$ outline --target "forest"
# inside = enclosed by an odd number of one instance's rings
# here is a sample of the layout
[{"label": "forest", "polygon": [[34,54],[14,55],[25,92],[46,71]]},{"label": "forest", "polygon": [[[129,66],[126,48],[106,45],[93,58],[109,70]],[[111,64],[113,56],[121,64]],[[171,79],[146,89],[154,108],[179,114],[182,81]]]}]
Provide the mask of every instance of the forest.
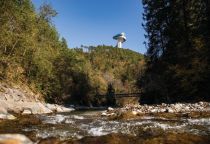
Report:
[{"label": "forest", "polygon": [[81,46],[81,48],[69,48],[65,39],[60,36],[51,20],[58,14],[49,4],[43,4],[37,12],[30,0],[8,0],[10,1],[1,0],[0,3],[1,7],[0,12],[0,76],[0,81],[5,81],[17,83],[24,83],[30,86],[30,88],[41,93],[47,102],[63,104],[68,103],[84,105],[102,105],[104,102],[97,98],[97,95],[102,94],[106,94],[109,86],[110,86],[114,89],[116,93],[125,93],[138,91],[136,84],[139,74],[139,73],[143,71],[144,59],[143,55],[128,49],[121,49],[110,46]]},{"label": "forest", "polygon": [[169,103],[180,102],[191,102],[204,100],[209,101],[210,99],[210,0],[164,0],[160,1],[148,0],[143,0],[144,11],[143,15],[144,21],[143,26],[146,32],[147,44],[147,51],[145,59],[146,61],[146,69],[143,75],[139,76],[138,84],[142,91],[142,103],[160,103],[165,102]]}]

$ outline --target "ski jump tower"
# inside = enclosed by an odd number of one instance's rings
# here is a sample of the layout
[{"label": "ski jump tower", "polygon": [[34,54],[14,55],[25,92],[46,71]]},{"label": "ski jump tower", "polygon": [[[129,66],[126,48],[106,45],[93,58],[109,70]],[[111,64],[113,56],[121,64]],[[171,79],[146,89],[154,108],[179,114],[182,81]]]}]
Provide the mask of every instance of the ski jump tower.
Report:
[{"label": "ski jump tower", "polygon": [[113,37],[114,40],[117,40],[117,44],[116,47],[121,48],[122,48],[122,42],[123,44],[126,40],[126,38],[125,33],[120,33],[122,34],[118,34]]}]

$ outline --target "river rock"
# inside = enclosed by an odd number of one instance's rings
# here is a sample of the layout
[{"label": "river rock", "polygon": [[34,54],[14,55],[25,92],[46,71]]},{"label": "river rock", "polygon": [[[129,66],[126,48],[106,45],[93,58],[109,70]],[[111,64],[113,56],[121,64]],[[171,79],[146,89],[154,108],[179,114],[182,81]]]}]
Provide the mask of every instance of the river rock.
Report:
[{"label": "river rock", "polygon": [[13,120],[17,118],[11,114],[0,114],[0,119],[2,119]]},{"label": "river rock", "polygon": [[109,107],[108,106],[108,111],[113,111],[114,109],[115,108]]},{"label": "river rock", "polygon": [[106,112],[102,112],[101,115],[102,116],[107,116],[107,113]]},{"label": "river rock", "polygon": [[159,111],[157,109],[153,109],[149,112],[155,113]]},{"label": "river rock", "polygon": [[27,115],[32,114],[32,111],[29,109],[25,109],[22,113],[22,115]]},{"label": "river rock", "polygon": [[70,112],[74,110],[75,109],[70,107],[68,108],[69,107],[65,107],[55,104],[46,104],[46,107],[52,111],[53,112]]},{"label": "river rock", "polygon": [[33,142],[28,138],[24,135],[18,134],[1,134],[0,137],[0,144],[33,144]]},{"label": "river rock", "polygon": [[134,115],[137,115],[139,113],[136,111],[132,111],[133,116]]}]

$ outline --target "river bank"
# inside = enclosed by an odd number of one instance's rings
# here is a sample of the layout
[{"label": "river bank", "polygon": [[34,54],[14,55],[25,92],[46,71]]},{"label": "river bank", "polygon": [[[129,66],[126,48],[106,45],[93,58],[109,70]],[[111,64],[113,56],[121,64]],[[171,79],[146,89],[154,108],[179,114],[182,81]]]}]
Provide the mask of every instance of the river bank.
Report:
[{"label": "river bank", "polygon": [[75,109],[69,107],[68,108],[60,105],[55,104],[51,104],[45,103],[42,96],[38,93],[33,92],[31,89],[26,86],[22,85],[17,85],[0,82],[0,120],[3,119],[8,119],[13,120],[11,119],[16,119],[15,115],[19,115],[38,114],[44,114],[58,112],[69,112]]},{"label": "river bank", "polygon": [[201,115],[208,115],[210,111],[210,103],[208,102],[199,102],[197,103],[183,103],[167,104],[163,103],[159,105],[127,105],[121,108],[113,108],[109,107],[107,110],[102,112],[101,115],[102,116],[107,117],[110,119],[125,119],[136,118],[144,116],[158,115],[164,117],[170,118],[177,117],[184,117],[182,116],[189,117],[193,117]]}]

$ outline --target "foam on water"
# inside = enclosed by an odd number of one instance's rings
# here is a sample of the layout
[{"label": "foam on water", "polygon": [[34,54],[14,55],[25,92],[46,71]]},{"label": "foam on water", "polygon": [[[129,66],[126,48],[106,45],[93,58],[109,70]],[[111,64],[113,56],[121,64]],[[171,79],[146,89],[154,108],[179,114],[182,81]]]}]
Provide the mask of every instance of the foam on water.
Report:
[{"label": "foam on water", "polygon": [[84,119],[84,117],[83,116],[73,115],[72,118],[80,120]]},{"label": "foam on water", "polygon": [[107,135],[108,133],[109,132],[104,132],[104,129],[102,125],[101,127],[97,127],[89,128],[91,129],[87,132],[91,135],[94,136],[98,136]]},{"label": "foam on water", "polygon": [[188,121],[190,124],[203,125],[208,125],[209,127],[210,123],[210,118],[202,118],[200,119],[188,119]]},{"label": "foam on water", "polygon": [[56,114],[58,115],[50,116],[46,116],[42,117],[43,121],[43,123],[52,124],[58,124],[63,122],[67,119],[66,118],[64,115]]},{"label": "foam on water", "polygon": [[[184,119],[173,121],[169,119],[163,120],[157,117],[144,117],[138,120],[114,121],[110,121],[95,115],[91,116],[87,114],[74,114],[64,115],[58,114],[51,116],[45,115],[41,117],[43,123],[54,124],[54,129],[52,128],[42,130],[38,130],[38,136],[43,137],[55,136],[66,137],[81,138],[85,136],[99,136],[106,135],[112,133],[120,133],[132,135],[138,135],[141,130],[145,130],[147,131],[151,129],[161,129],[164,131],[170,131],[187,132],[195,134],[200,134],[205,135],[210,133],[210,118],[190,119]],[[56,124],[61,124],[64,126],[61,128],[56,126]],[[205,129],[200,128],[195,126],[200,125],[205,127]]]}]

